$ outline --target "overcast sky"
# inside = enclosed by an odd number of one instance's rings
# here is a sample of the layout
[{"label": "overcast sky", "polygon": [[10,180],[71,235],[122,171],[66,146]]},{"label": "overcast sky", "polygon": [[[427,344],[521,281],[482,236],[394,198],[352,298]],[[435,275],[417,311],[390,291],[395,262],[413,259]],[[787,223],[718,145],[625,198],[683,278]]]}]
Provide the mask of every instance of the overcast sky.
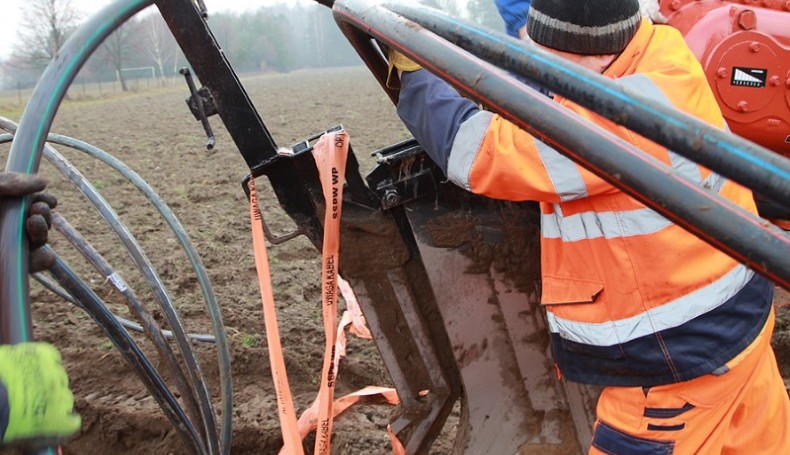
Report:
[{"label": "overcast sky", "polygon": [[[12,45],[16,40],[16,35],[20,26],[22,5],[31,0],[1,0],[3,8],[0,17],[0,58],[7,58],[11,52]],[[287,0],[203,0],[209,13],[223,11],[235,11],[239,12],[256,9],[261,6],[270,6],[274,4],[285,4]],[[108,4],[113,0],[72,0],[72,5],[87,16],[92,12],[98,11],[102,7]],[[290,0],[286,3],[292,3],[296,0]]]}]

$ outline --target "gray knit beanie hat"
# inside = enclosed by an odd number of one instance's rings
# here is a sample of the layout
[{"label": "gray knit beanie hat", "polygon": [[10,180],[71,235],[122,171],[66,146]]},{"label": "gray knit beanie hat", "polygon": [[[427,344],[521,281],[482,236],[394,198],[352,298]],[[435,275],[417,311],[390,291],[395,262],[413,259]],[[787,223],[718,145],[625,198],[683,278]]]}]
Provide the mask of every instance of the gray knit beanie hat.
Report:
[{"label": "gray knit beanie hat", "polygon": [[572,53],[589,55],[602,54],[616,54],[622,52],[635,34],[641,21],[639,0],[532,0],[527,23],[527,33],[533,41],[547,47]]}]

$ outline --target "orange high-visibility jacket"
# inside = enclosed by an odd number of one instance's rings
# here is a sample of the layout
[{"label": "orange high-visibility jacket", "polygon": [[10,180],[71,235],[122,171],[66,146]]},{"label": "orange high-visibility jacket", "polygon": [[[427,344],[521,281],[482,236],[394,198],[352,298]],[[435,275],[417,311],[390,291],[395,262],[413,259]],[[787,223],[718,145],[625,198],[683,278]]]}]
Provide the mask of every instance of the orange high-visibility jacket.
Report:
[{"label": "orange high-visibility jacket", "polygon": [[[722,369],[758,335],[769,314],[773,292],[769,282],[604,181],[500,116],[477,108],[436,77],[423,70],[403,75],[398,111],[405,124],[453,182],[473,192],[499,199],[540,201],[542,216],[542,303],[546,305],[553,352],[562,372],[569,380],[606,385],[645,386],[683,381]],[[626,86],[723,129],[727,128],[701,67],[676,29],[643,22],[634,39],[604,74]],[[669,165],[675,173],[756,214],[752,192],[567,100],[555,96],[555,101]]]}]

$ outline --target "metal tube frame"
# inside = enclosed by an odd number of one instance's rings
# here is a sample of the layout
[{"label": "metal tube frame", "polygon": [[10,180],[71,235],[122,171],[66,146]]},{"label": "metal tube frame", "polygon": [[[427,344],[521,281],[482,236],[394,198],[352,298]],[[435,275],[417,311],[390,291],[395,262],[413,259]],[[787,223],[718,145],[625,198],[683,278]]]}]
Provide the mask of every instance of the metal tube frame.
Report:
[{"label": "metal tube frame", "polygon": [[540,83],[543,87],[595,112],[602,116],[666,147],[673,151],[757,192],[769,196],[779,204],[790,209],[790,159],[731,133],[721,130],[671,106],[662,104],[599,74],[529,44],[500,33],[488,31],[468,21],[452,17],[434,8],[418,8],[409,4],[387,3],[388,8],[454,44],[495,65]]},{"label": "metal tube frame", "polygon": [[633,146],[576,115],[487,62],[476,57],[428,30],[381,5],[371,5],[361,0],[337,0],[333,8],[336,21],[383,86],[382,69],[386,63],[368,35],[400,51],[447,81],[461,92],[509,120],[613,185],[723,252],[756,270],[783,287],[790,289],[790,236],[765,221],[728,201],[674,174],[669,167]]}]

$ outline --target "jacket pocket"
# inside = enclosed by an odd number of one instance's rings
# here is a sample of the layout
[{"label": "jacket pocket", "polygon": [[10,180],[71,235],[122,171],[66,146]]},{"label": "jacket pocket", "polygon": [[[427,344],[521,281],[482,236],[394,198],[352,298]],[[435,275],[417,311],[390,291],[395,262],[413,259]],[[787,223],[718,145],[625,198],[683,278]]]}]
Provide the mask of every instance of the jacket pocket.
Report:
[{"label": "jacket pocket", "polygon": [[635,454],[646,455],[671,455],[674,451],[674,441],[658,441],[632,435],[615,428],[604,421],[599,420],[596,426],[593,437],[592,445],[599,450],[607,454],[616,455],[631,455]]},{"label": "jacket pocket", "polygon": [[[577,278],[546,275],[543,278],[542,303],[548,307],[548,311],[555,317],[553,331],[559,339],[555,339],[565,351],[600,359],[617,360],[625,357],[624,351],[616,339],[613,323],[609,319],[608,312],[604,305],[595,304],[603,291],[604,286],[602,282]],[[575,321],[595,321],[596,331],[603,330],[607,326],[611,335],[604,340],[590,341],[590,333],[585,333],[585,328]],[[593,334],[593,338],[600,337],[600,334]]]},{"label": "jacket pocket", "polygon": [[575,304],[594,303],[603,291],[604,287],[603,283],[598,281],[582,279],[570,277],[561,277],[550,275],[543,275],[542,280],[542,296],[541,301],[543,305],[554,305]]}]

